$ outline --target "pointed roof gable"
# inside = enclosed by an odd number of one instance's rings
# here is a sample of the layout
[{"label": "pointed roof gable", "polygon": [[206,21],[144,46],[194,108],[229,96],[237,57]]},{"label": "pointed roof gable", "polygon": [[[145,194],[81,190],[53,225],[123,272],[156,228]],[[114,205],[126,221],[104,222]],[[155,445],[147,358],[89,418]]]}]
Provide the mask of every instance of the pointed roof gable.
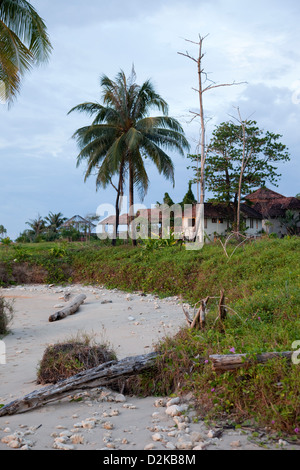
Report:
[{"label": "pointed roof gable", "polygon": [[286,197],[267,188],[260,188],[260,189],[249,195],[245,197],[248,202],[254,204],[251,207],[262,214],[262,216],[266,218],[271,217],[281,217],[285,216],[286,210],[300,210],[300,200],[294,197]]},{"label": "pointed roof gable", "polygon": [[274,200],[282,198],[284,198],[284,196],[278,193],[267,188],[262,187],[256,191],[246,196],[245,199],[250,201],[253,202],[269,202],[270,200]]}]

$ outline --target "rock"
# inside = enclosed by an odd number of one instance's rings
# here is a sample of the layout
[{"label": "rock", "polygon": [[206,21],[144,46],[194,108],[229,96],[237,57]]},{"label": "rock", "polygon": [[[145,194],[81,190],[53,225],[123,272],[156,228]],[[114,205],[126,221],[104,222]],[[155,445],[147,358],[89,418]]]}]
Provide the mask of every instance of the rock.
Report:
[{"label": "rock", "polygon": [[110,430],[111,430],[115,427],[114,426],[111,422],[107,421],[108,422],[103,423],[102,427],[105,429]]},{"label": "rock", "polygon": [[230,444],[231,447],[236,447],[234,448],[241,447],[241,444],[240,440],[236,440],[238,441],[232,441]]},{"label": "rock", "polygon": [[193,443],[190,441],[178,441],[176,444],[176,448],[179,450],[191,450],[193,447]]},{"label": "rock", "polygon": [[204,450],[212,443],[209,441],[205,441],[207,442],[202,442],[198,443],[194,448],[193,446],[193,450]]},{"label": "rock", "polygon": [[66,430],[60,433],[60,437],[67,437],[67,438],[71,437],[72,434],[71,431]]},{"label": "rock", "polygon": [[107,443],[107,448],[115,449],[116,447],[114,443],[110,442]]},{"label": "rock", "polygon": [[159,433],[156,433],[152,435],[152,439],[155,441],[161,441],[163,440],[163,436]]},{"label": "rock", "polygon": [[85,421],[82,423],[82,427],[85,429],[93,429],[95,426],[95,422],[93,421]]},{"label": "rock", "polygon": [[123,403],[126,402],[126,397],[122,394],[117,394],[114,399],[115,402]]},{"label": "rock", "polygon": [[208,435],[209,438],[217,438],[221,437],[221,436],[223,432],[223,430],[221,429],[218,429],[214,430],[209,430]]},{"label": "rock", "polygon": [[166,405],[166,399],[160,398],[156,400],[155,399],[154,406],[157,407],[165,407]]},{"label": "rock", "polygon": [[186,430],[187,425],[186,424],[185,422],[179,422],[177,426],[178,426],[178,429],[179,431]]},{"label": "rock", "polygon": [[155,447],[153,443],[149,443],[151,444],[147,444],[144,448],[144,450],[151,450]]},{"label": "rock", "polygon": [[2,443],[8,444],[12,441],[15,440],[15,435],[10,435],[3,437],[1,440]]},{"label": "rock", "polygon": [[15,440],[11,440],[8,444],[8,447],[13,448],[20,448],[22,446],[22,442],[20,440],[16,439]]},{"label": "rock", "polygon": [[74,444],[83,444],[84,442],[84,436],[83,436],[80,434],[75,434],[71,435],[70,439],[73,445]]},{"label": "rock", "polygon": [[286,446],[287,444],[287,442],[281,439],[279,439],[278,444],[281,446]]},{"label": "rock", "polygon": [[55,441],[53,445],[53,448],[61,450],[75,450],[74,446],[72,445],[67,444],[58,442]]},{"label": "rock", "polygon": [[178,416],[182,414],[183,408],[177,405],[172,405],[168,407],[167,406],[166,413],[167,415],[172,416]]},{"label": "rock", "polygon": [[190,433],[190,437],[193,443],[198,443],[202,441],[203,441],[203,437],[202,437],[201,433],[200,433],[197,431],[192,431],[194,432]]},{"label": "rock", "polygon": [[167,442],[166,447],[167,449],[171,450],[175,450],[176,448],[176,446],[171,442]]},{"label": "rock", "polygon": [[176,405],[180,403],[180,397],[175,397],[167,401],[166,406],[168,407],[174,405]]}]

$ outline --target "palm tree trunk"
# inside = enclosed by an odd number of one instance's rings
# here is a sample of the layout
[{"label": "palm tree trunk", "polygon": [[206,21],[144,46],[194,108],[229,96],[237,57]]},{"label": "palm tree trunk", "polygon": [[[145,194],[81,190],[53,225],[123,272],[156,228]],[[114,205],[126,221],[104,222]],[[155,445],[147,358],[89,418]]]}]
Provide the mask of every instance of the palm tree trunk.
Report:
[{"label": "palm tree trunk", "polygon": [[[134,218],[134,182],[133,165],[131,160],[130,159],[129,168],[129,224],[131,224]],[[136,236],[135,229],[132,225],[131,230],[132,246],[136,246],[137,242],[136,241]]]},{"label": "palm tree trunk", "polygon": [[119,208],[120,200],[120,196],[123,192],[123,179],[124,161],[122,161],[120,166],[119,175],[119,180],[118,184],[116,201],[115,206],[116,217],[112,242],[112,246],[116,246],[116,243],[118,231],[120,212],[120,206]]}]

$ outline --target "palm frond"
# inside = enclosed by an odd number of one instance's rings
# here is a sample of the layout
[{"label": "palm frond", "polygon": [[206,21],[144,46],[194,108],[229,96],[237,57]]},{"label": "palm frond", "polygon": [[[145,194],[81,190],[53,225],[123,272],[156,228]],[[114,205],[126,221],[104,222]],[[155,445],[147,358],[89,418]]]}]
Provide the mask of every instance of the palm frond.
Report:
[{"label": "palm frond", "polygon": [[46,26],[43,20],[38,14],[34,7],[27,1],[22,0],[2,0],[0,3],[0,18],[6,25],[20,40],[31,52],[34,63],[39,64],[45,62],[49,59],[52,50],[52,46],[48,36]]},{"label": "palm frond", "polygon": [[44,62],[48,61],[52,48],[47,32],[46,26],[34,8],[26,0],[0,0],[0,79],[4,85],[0,91],[0,97],[10,102],[14,99],[20,89],[21,77],[35,65],[39,65]]}]

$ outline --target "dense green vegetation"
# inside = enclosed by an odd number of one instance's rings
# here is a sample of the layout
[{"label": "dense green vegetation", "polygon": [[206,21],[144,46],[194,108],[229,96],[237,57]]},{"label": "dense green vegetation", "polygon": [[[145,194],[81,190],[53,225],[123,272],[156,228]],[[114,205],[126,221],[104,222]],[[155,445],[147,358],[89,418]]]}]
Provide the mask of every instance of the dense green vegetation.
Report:
[{"label": "dense green vegetation", "polygon": [[[293,351],[293,342],[300,340],[299,306],[300,302],[300,237],[287,237],[283,240],[266,238],[250,242],[238,248],[230,259],[226,257],[220,244],[211,244],[198,251],[187,251],[180,245],[173,246],[145,243],[135,247],[124,245],[113,247],[108,243],[97,241],[89,243],[48,243],[0,246],[0,281],[2,285],[23,282],[39,282],[56,283],[79,282],[89,284],[98,284],[130,291],[154,292],[161,296],[182,295],[183,300],[193,305],[206,296],[217,297],[210,300],[206,329],[201,331],[184,329],[174,338],[167,338],[156,347],[163,353],[154,375],[148,373],[127,386],[136,393],[169,394],[179,390],[193,392],[198,402],[200,411],[211,419],[229,417],[240,423],[245,421],[267,426],[274,431],[288,433],[297,437],[300,428],[299,365],[280,359],[273,360],[263,365],[257,365],[221,374],[214,372],[207,361],[210,354],[248,353],[253,354],[269,351]],[[228,316],[223,329],[216,319],[219,290],[224,288],[228,310]]]}]

